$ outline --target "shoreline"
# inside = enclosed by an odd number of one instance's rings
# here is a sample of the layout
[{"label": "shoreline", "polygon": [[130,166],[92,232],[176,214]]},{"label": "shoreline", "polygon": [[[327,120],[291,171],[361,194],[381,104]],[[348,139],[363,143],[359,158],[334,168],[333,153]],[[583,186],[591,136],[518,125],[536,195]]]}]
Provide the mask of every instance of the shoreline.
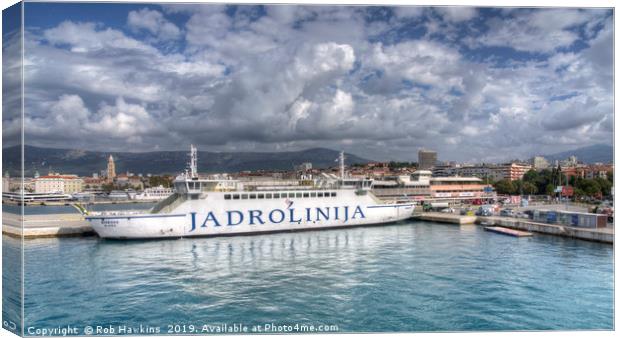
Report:
[{"label": "shoreline", "polygon": [[[409,219],[462,225],[469,224],[483,226],[500,226],[513,229],[538,233],[610,244],[614,244],[614,229],[609,227],[603,228],[582,228],[553,224],[540,223],[524,219],[493,216],[488,217],[459,215],[444,213],[429,212],[415,215]],[[26,215],[22,221],[20,215],[4,212],[2,216],[2,233],[14,237],[35,238],[58,237],[78,237],[97,236],[82,214],[62,214]],[[245,233],[244,236],[254,235]],[[24,225],[22,229],[20,224]]]}]

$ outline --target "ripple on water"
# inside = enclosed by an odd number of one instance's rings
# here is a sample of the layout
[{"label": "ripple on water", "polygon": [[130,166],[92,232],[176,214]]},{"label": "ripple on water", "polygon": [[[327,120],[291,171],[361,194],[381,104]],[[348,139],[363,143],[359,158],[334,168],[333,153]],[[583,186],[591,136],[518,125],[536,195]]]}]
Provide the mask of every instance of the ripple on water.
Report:
[{"label": "ripple on water", "polygon": [[606,245],[540,235],[529,238],[514,238],[485,232],[474,226],[458,226],[413,222],[391,226],[253,236],[152,241],[107,241],[94,238],[45,239],[25,241],[26,279],[25,311],[27,324],[39,326],[76,325],[96,322],[106,324],[157,324],[172,322],[232,323],[242,321],[249,324],[302,322],[336,324],[344,331],[448,331],[473,330],[613,329],[613,247]]}]

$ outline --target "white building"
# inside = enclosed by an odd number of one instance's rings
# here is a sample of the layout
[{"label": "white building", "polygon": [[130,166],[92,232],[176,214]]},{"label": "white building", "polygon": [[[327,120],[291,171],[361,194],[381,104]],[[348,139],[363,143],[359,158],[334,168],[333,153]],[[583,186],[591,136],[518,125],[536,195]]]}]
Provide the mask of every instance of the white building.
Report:
[{"label": "white building", "polygon": [[549,168],[550,164],[544,157],[540,156],[536,156],[532,158],[531,163],[532,165],[535,170],[541,170]]},{"label": "white building", "polygon": [[51,174],[46,176],[41,176],[35,179],[34,178],[35,193],[55,193],[70,194],[83,191],[84,181],[76,175],[69,175]]}]

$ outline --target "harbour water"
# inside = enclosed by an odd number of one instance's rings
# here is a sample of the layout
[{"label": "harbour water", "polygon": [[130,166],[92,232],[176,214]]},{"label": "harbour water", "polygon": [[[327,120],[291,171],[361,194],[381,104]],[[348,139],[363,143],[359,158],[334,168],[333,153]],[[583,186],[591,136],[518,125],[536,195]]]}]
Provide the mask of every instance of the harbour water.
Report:
[{"label": "harbour water", "polygon": [[[24,215],[67,214],[79,213],[79,211],[74,207],[70,205],[28,205],[24,207]],[[89,211],[107,211],[114,210],[112,211],[123,210],[147,210],[153,207],[156,203],[148,202],[132,203],[122,202],[111,204],[88,204],[87,206]],[[21,213],[22,206],[6,204],[2,206],[3,212],[17,214]]]},{"label": "harbour water", "polygon": [[[92,237],[25,240],[25,327],[146,325],[160,327],[163,334],[168,333],[169,325],[212,325],[241,323],[245,325],[288,324],[336,325],[340,332],[532,330],[613,330],[613,245],[540,235],[527,238],[515,238],[487,232],[474,225],[463,226],[413,221],[386,226],[252,236],[141,241],[110,241]],[[5,245],[18,245],[19,241],[5,238]]]}]

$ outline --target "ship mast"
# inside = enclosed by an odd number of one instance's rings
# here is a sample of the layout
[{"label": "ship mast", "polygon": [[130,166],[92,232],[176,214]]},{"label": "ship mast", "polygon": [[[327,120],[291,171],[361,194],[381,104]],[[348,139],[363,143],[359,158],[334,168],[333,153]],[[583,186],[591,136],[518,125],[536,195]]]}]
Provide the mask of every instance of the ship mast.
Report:
[{"label": "ship mast", "polygon": [[339,158],[340,162],[340,176],[343,181],[345,177],[345,168],[344,159],[345,159],[344,155],[344,151],[341,151],[340,154]]},{"label": "ship mast", "polygon": [[190,147],[190,174],[191,178],[195,178],[198,176],[197,163],[197,148],[192,144]]}]

